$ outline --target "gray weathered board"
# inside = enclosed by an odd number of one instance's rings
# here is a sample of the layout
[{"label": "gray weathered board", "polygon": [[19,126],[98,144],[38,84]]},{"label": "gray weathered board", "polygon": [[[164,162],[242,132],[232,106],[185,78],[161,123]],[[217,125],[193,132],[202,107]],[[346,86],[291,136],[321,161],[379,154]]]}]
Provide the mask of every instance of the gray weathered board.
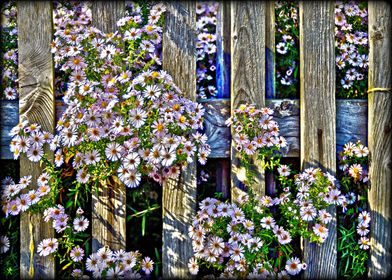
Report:
[{"label": "gray weathered board", "polygon": [[[39,123],[44,130],[54,134],[55,124],[55,109],[53,85],[54,79],[53,59],[50,47],[53,32],[52,17],[52,3],[43,1],[31,2],[17,2],[18,16],[18,50],[19,62],[18,66],[19,88],[19,117],[20,121],[27,120],[31,123]],[[55,264],[53,255],[45,257],[39,256],[37,252],[38,245],[43,239],[56,236],[50,223],[44,222],[42,213],[33,213],[27,212],[20,215],[20,278],[49,279],[53,279],[55,275]],[[32,175],[32,182],[36,181],[43,171],[43,165],[29,161],[25,154],[20,157],[20,176]],[[53,160],[53,153],[46,149],[46,153],[49,160]]]},{"label": "gray weathered board", "polygon": [[[101,182],[100,188],[92,193],[92,248],[93,252],[104,246],[108,246],[114,250],[126,249],[126,190],[124,184],[113,182],[107,184],[110,181],[105,182]],[[125,15],[125,1],[93,1],[91,7],[93,25],[105,33],[115,32],[117,28],[116,22],[120,18]]]},{"label": "gray weathered board", "polygon": [[[335,3],[326,1],[300,1],[299,8],[300,52],[300,132],[300,154],[301,168],[319,167],[335,175],[336,165],[336,127],[335,60],[335,54],[334,15]],[[304,279],[337,279],[337,240],[336,217],[336,207],[329,207],[333,220],[328,224],[329,234],[328,238],[321,246],[303,239],[303,257],[308,266],[304,273]]]},{"label": "gray weathered board", "polygon": [[[367,100],[342,100],[338,99],[336,102],[336,146],[337,152],[341,151],[344,144],[350,141],[354,142],[358,140],[367,145]],[[203,105],[205,109],[205,116],[204,129],[212,150],[209,158],[226,158],[230,157],[230,143],[231,139],[230,128],[225,125],[225,121],[230,115],[230,99],[211,99],[210,100],[200,101]],[[288,149],[283,150],[284,157],[299,157],[299,100],[283,99],[266,99],[266,105],[275,110],[274,117],[280,127],[280,134],[286,138],[288,142]],[[12,101],[0,101],[1,129],[1,159],[10,159],[14,157],[9,150],[9,145],[11,138],[8,134],[11,128],[18,123],[18,102]],[[58,119],[64,110],[64,106],[61,100],[57,100],[56,105],[56,118]]]},{"label": "gray weathered board", "polygon": [[[254,104],[258,107],[263,107],[265,104],[265,69],[265,38],[265,19],[266,3],[259,1],[246,1],[242,2],[231,2],[231,63],[230,84],[231,112],[245,102]],[[245,169],[240,163],[233,143],[231,149],[231,196],[233,201],[243,190],[242,185],[246,182]],[[253,170],[255,175],[254,178],[255,182],[251,185],[253,190],[256,195],[263,195],[265,191],[264,171],[261,165],[255,157],[254,159]],[[231,131],[233,135],[233,127]]]},{"label": "gray weathered board", "polygon": [[[178,180],[171,179],[163,185],[162,192],[162,210],[163,224],[162,239],[163,243],[162,252],[162,274],[163,278],[172,279],[172,278],[181,279],[190,277],[187,264],[193,253],[192,242],[188,234],[188,228],[192,220],[196,213],[196,199],[197,195],[196,172],[196,157],[193,163],[189,164],[187,169],[183,172]],[[196,42],[197,38],[196,31],[196,3],[191,1],[174,1],[168,3],[163,38],[162,63],[163,69],[172,75],[174,82],[189,99],[196,101]]]},{"label": "gray weathered board", "polygon": [[390,55],[392,47],[392,11],[390,3],[378,1],[369,2],[369,89],[374,91],[369,93],[369,147],[371,158],[369,172],[370,181],[369,202],[371,213],[371,235],[370,248],[369,279],[385,279],[390,277],[392,273],[392,254],[391,247],[392,225],[392,150],[392,60]]}]

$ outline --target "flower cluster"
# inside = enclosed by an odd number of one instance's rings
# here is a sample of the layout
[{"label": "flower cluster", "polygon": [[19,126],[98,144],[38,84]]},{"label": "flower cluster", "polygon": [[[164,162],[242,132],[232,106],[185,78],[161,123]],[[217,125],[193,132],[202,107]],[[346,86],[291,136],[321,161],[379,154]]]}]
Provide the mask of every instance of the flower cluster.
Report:
[{"label": "flower cluster", "polygon": [[47,256],[57,251],[57,250],[59,246],[58,240],[55,238],[46,238],[48,239],[43,239],[39,244],[37,250],[38,254],[41,256]]},{"label": "flower cluster", "polygon": [[369,178],[368,177],[368,161],[369,149],[365,146],[359,141],[356,143],[349,142],[344,145],[344,149],[339,155],[339,168],[343,173],[346,178],[350,179],[354,183],[367,183]]},{"label": "flower cluster", "polygon": [[285,139],[279,135],[279,127],[276,121],[273,120],[273,110],[267,107],[258,110],[254,105],[242,104],[239,108],[234,110],[232,116],[226,122],[227,125],[232,126],[234,131],[233,140],[237,151],[243,156],[251,156],[258,153],[264,155],[275,150],[279,150],[281,148],[286,147],[287,143]]},{"label": "flower cluster", "polygon": [[[322,172],[320,168],[307,168],[302,173],[294,175],[288,165],[279,165],[278,170],[277,193],[273,196],[266,195],[258,197],[253,194],[250,188],[247,193],[238,196],[235,203],[227,203],[208,197],[200,203],[198,212],[189,230],[189,235],[192,239],[194,255],[189,261],[188,267],[192,274],[198,274],[200,266],[213,267],[224,277],[235,277],[239,278],[252,277],[280,277],[299,274],[306,266],[293,253],[292,241],[299,237],[307,239],[311,242],[324,243],[329,234],[328,224],[332,221],[332,216],[328,211],[328,206],[334,206],[347,207],[347,198],[341,191],[335,178],[327,172]],[[360,218],[361,224],[364,228],[365,221],[369,221],[368,213],[362,213]],[[361,238],[363,248],[367,240]],[[280,271],[282,267],[286,268]]]},{"label": "flower cluster", "polygon": [[[44,131],[39,124],[35,123],[29,124],[27,120],[22,121],[10,131],[9,135],[13,137],[10,144],[10,150],[13,154],[15,159],[19,158],[21,154],[25,154],[30,161],[35,162],[39,162],[44,156],[44,146],[48,145],[51,151],[56,150],[58,145],[58,137],[53,137],[53,135],[49,132]],[[56,165],[59,166],[59,160],[61,161],[62,157],[59,159],[56,158]]]},{"label": "flower cluster", "polygon": [[169,177],[177,177],[180,173],[181,168],[185,168],[198,155],[199,162],[204,164],[210,151],[206,137],[196,131],[202,128],[204,110],[202,106],[184,97],[166,72],[153,70],[159,61],[155,46],[161,42],[162,28],[156,25],[165,9],[163,5],[155,5],[151,10],[146,24],[140,17],[140,10],[121,19],[116,23],[120,30],[112,34],[106,34],[92,27],[86,28],[64,21],[63,26],[56,31],[52,51],[56,53],[55,60],[57,65],[61,65],[61,69],[71,76],[63,99],[67,107],[57,125],[58,134],[56,139],[67,157],[73,157],[73,166],[78,172],[78,181],[84,183],[97,176],[104,169],[116,174],[127,187],[137,187],[143,175],[148,175],[160,183]]},{"label": "flower cluster", "polygon": [[366,96],[368,63],[368,54],[369,50],[367,29],[368,21],[367,6],[366,2],[346,1],[337,1],[335,9],[335,17],[336,59],[337,85],[337,96],[348,98],[362,98]]},{"label": "flower cluster", "polygon": [[294,1],[275,1],[275,37],[276,45],[275,49],[276,59],[276,80],[275,84],[276,88],[276,96],[285,98],[290,97],[297,97],[299,92],[299,83],[298,79],[299,69],[299,38],[298,15],[298,2]]},{"label": "flower cluster", "polygon": [[[65,213],[65,208],[59,204],[55,206],[45,209],[44,214],[44,222],[48,222],[52,220],[53,227],[56,231],[58,233],[62,232],[69,227],[68,225],[69,215]],[[86,230],[89,225],[89,220],[82,215],[84,211],[80,207],[77,211],[77,216],[73,222],[73,230],[76,232],[82,232]]]},{"label": "flower cluster", "polygon": [[365,250],[369,249],[370,245],[369,247],[370,242],[368,237],[367,236],[370,231],[369,228],[370,224],[370,220],[371,220],[369,212],[365,211],[363,211],[359,214],[358,219],[357,233],[360,235],[360,239],[358,242],[360,250],[361,249]]},{"label": "flower cluster", "polygon": [[[87,259],[86,264],[86,269],[93,273],[93,278],[99,278],[115,279],[119,278],[128,279],[140,279],[142,276],[139,271],[144,273],[145,275],[149,275],[153,269],[154,263],[149,257],[142,258],[141,253],[134,251],[127,252],[123,250],[113,251],[106,246],[101,248],[95,253],[91,254]],[[74,270],[72,276],[76,278],[82,278],[83,275],[81,270]]]},{"label": "flower cluster", "polygon": [[196,25],[197,37],[197,93],[199,98],[204,99],[215,96],[217,92],[215,84],[216,76],[216,25],[217,19],[216,17],[219,3],[211,2],[198,2],[196,6],[197,21]]},{"label": "flower cluster", "polygon": [[[343,150],[339,154],[339,170],[338,175],[342,191],[345,191],[347,204],[341,211],[343,215],[339,215],[338,224],[339,224],[338,245],[341,249],[339,252],[341,259],[339,263],[339,274],[358,278],[364,276],[366,272],[366,263],[369,256],[367,251],[370,246],[369,236],[370,232],[370,216],[368,210],[367,198],[368,186],[368,176],[369,152],[368,148],[359,141],[355,143],[350,142],[345,144]],[[352,266],[345,265],[352,262]],[[346,253],[349,249],[349,254]]]},{"label": "flower cluster", "polygon": [[[306,268],[306,264],[301,262],[297,257],[291,256],[293,250],[290,244],[292,237],[289,230],[277,224],[268,208],[279,202],[279,199],[272,199],[266,196],[257,200],[254,196],[245,194],[238,197],[236,203],[226,203],[213,198],[206,198],[199,205],[199,210],[189,230],[189,234],[192,240],[194,255],[189,261],[188,266],[191,274],[197,274],[201,265],[212,266],[225,278],[251,278],[286,277],[290,275],[296,275]],[[279,259],[276,263],[274,258]]]},{"label": "flower cluster", "polygon": [[17,32],[18,34],[17,25],[17,16],[16,3],[13,1],[7,1],[2,5],[1,10],[2,24],[0,28],[1,38],[0,52],[2,61],[1,66],[1,76],[0,91],[3,92],[5,98],[9,100],[15,100],[18,96],[17,88],[18,62],[18,51]]},{"label": "flower cluster", "polygon": [[37,181],[37,185],[36,190],[30,186],[32,182],[32,176],[30,175],[21,177],[17,185],[12,178],[8,178],[2,181],[2,193],[1,197],[2,203],[2,209],[6,216],[10,215],[14,216],[18,215],[22,212],[24,212],[34,205],[35,205],[45,196],[51,191],[51,187],[49,182],[51,177],[48,173],[44,172],[38,177]]},{"label": "flower cluster", "polygon": [[339,188],[335,178],[327,172],[322,172],[320,168],[311,168],[305,169],[302,173],[294,175],[293,179],[288,178],[290,171],[288,167],[283,165],[279,167],[280,171],[279,182],[283,191],[280,195],[280,214],[288,221],[290,221],[290,231],[293,236],[299,235],[305,238],[309,238],[311,242],[316,242],[323,243],[329,235],[329,231],[327,225],[332,219],[331,215],[328,211],[328,207],[332,205],[341,206],[347,205],[346,198]]}]

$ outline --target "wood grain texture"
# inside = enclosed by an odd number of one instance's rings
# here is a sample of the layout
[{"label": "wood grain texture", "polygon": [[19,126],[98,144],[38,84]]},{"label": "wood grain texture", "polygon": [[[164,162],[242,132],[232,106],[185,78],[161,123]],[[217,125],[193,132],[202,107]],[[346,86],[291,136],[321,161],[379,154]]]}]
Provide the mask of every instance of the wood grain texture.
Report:
[{"label": "wood grain texture", "polygon": [[217,49],[216,54],[216,87],[218,92],[216,96],[218,98],[230,98],[230,73],[231,55],[230,57],[231,49],[231,23],[230,2],[224,1],[219,3],[219,9],[217,14],[216,37],[217,35],[216,44]]},{"label": "wood grain texture", "polygon": [[299,133],[300,135],[299,118],[300,113],[299,104],[299,100],[297,99],[289,100],[291,99],[266,99],[266,106],[274,110],[274,115],[273,113],[274,120],[279,124],[280,135],[286,138],[288,144],[287,147],[281,149],[282,155],[285,157],[299,157],[300,148]]},{"label": "wood grain texture", "polygon": [[204,101],[200,101],[205,109],[204,120],[204,132],[208,138],[207,142],[211,148],[211,153],[208,158],[226,158],[230,157],[230,153],[231,133],[230,128],[224,123],[230,116],[230,99],[209,99]]},{"label": "wood grain texture", "polygon": [[[162,207],[163,209],[163,223],[162,274],[163,278],[171,279],[174,278],[182,279],[190,277],[187,265],[189,260],[193,254],[192,243],[188,233],[188,229],[196,212],[196,196],[197,192],[196,175],[196,166],[195,161],[182,172],[179,180],[171,180],[164,184],[163,189]],[[175,1],[167,3],[165,27],[163,37],[163,69],[172,75],[174,81],[186,96],[192,100],[196,100],[196,14],[196,3],[191,1],[187,2],[180,2]]]},{"label": "wood grain texture", "polygon": [[[247,103],[255,104],[258,107],[263,107],[265,103],[265,9],[266,2],[257,2],[245,1],[243,2],[231,2],[231,87],[231,107],[232,111],[238,108],[240,104]],[[245,173],[245,169],[241,166],[233,144],[231,150],[231,196],[234,200],[242,190],[244,186],[243,182],[246,178]],[[263,195],[265,192],[264,172],[261,167],[261,163],[255,160],[254,164],[256,176],[255,177],[255,183],[252,187],[256,195]]]},{"label": "wood grain texture", "polygon": [[[336,148],[338,153],[348,141],[355,142],[358,140],[367,145],[368,125],[368,109],[367,100],[342,100],[338,99],[336,102]],[[229,116],[231,104],[229,99],[209,99],[201,102],[206,110],[204,124],[204,131],[208,137],[208,142],[211,147],[212,151],[209,158],[226,158],[230,157],[230,140],[231,135],[230,128],[223,124]],[[299,137],[300,132],[299,125],[299,99],[266,99],[266,105],[274,110],[274,119],[278,122],[280,129],[280,135],[284,136],[288,142],[288,146],[282,150],[283,157],[299,157],[300,146]],[[18,102],[12,101],[0,101],[0,115],[2,116],[1,139],[1,159],[10,159],[14,157],[9,150],[9,144],[11,137],[7,134],[13,126],[17,124],[18,112]],[[65,109],[63,101],[56,99],[56,123]]]},{"label": "wood grain texture", "polygon": [[125,1],[121,1],[116,0],[116,1],[91,1],[92,21],[92,25],[103,31],[106,33],[113,33],[118,29],[116,24],[119,19],[125,15]]},{"label": "wood grain texture", "polygon": [[[300,136],[301,146],[300,150],[301,160],[301,168],[314,167],[320,167],[325,171],[335,174],[336,164],[336,119],[335,86],[334,7],[334,2],[322,1],[313,2],[307,1],[301,1],[299,5],[300,41],[300,126],[301,131]],[[308,268],[304,272],[304,277],[308,279],[335,279],[337,275],[337,246],[336,223],[336,208],[332,206],[329,210],[333,217],[333,221],[329,225],[329,236],[323,245],[316,245],[304,240],[303,245],[304,261],[308,264]]]},{"label": "wood grain texture", "polygon": [[369,14],[369,42],[369,89],[376,88],[389,88],[389,92],[376,91],[369,94],[369,135],[370,165],[369,174],[371,187],[369,193],[369,204],[371,212],[371,239],[369,273],[369,278],[374,279],[385,279],[391,276],[392,272],[391,244],[392,232],[392,206],[391,202],[392,186],[392,162],[391,158],[392,150],[392,94],[391,90],[392,86],[392,60],[390,55],[392,47],[392,12],[390,3],[378,1],[369,2],[368,10]]},{"label": "wood grain texture", "polygon": [[369,142],[367,141],[368,133],[368,104],[367,100],[336,100],[336,112],[337,116],[336,121],[336,152],[338,153],[343,150],[344,144],[350,141],[354,143],[360,140],[365,146]]},{"label": "wood grain texture", "polygon": [[[93,190],[92,201],[92,248],[93,252],[106,245],[114,250],[125,249],[126,245],[126,189],[124,185],[120,183],[108,184],[100,184],[98,193]],[[93,1],[91,8],[93,25],[106,33],[111,33],[117,30],[116,22],[125,14],[125,1]]]},{"label": "wood grain texture", "polygon": [[[19,62],[18,68],[19,84],[19,117],[20,121],[27,120],[31,123],[37,123],[41,125],[43,130],[54,133],[55,122],[54,121],[55,117],[53,84],[54,80],[54,72],[52,56],[50,49],[50,44],[52,40],[52,7],[51,2],[39,1],[41,2],[17,2],[18,16],[18,40]],[[21,215],[20,226],[20,276],[22,279],[31,278],[42,278],[53,279],[55,275],[55,266],[53,256],[41,257],[36,253],[39,242],[44,238],[54,237],[54,231],[51,224],[43,221],[42,214],[35,214],[25,213]],[[32,175],[32,182],[36,182],[37,177],[43,173],[39,163],[32,163],[25,156],[20,157],[20,176]],[[53,154],[46,150],[49,157],[53,159]]]}]

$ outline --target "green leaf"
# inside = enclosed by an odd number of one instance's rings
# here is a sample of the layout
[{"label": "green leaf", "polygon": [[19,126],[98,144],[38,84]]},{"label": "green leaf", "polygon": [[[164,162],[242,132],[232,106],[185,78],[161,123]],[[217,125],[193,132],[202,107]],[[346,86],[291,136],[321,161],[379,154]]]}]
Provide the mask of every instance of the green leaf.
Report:
[{"label": "green leaf", "polygon": [[141,224],[142,230],[142,236],[146,235],[145,234],[145,229],[146,215],[143,215],[142,218],[142,226]]}]

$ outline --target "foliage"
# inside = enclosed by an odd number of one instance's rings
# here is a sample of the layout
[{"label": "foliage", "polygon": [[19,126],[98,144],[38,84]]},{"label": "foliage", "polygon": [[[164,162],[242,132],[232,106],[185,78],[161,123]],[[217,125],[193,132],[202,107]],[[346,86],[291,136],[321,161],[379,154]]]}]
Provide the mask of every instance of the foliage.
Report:
[{"label": "foliage", "polygon": [[299,98],[299,37],[298,14],[298,1],[275,1],[275,39],[276,45],[275,49],[276,59],[276,79],[275,83],[276,93],[276,98]]},{"label": "foliage", "polygon": [[[188,266],[192,274],[204,274],[212,272],[214,276],[231,277],[244,279],[248,277],[280,277],[299,274],[306,266],[296,257],[293,243],[297,238],[301,237],[312,242],[323,243],[329,235],[328,223],[333,219],[327,208],[333,205],[345,207],[346,203],[346,196],[341,192],[334,176],[317,168],[309,168],[298,174],[290,170],[290,167],[279,163],[278,150],[286,145],[286,140],[279,136],[279,126],[273,119],[273,110],[267,108],[257,109],[254,105],[242,104],[239,108],[234,110],[233,116],[226,123],[234,128],[233,140],[240,166],[246,169],[246,180],[243,182],[247,188],[247,192],[239,195],[233,203],[225,202],[209,197],[205,198],[199,205],[199,210],[193,223],[189,230],[189,234],[193,242],[194,255],[189,261]],[[276,193],[272,195],[260,195],[254,192],[255,175],[252,169],[255,163],[254,157],[264,161],[262,168],[278,171]]]},{"label": "foliage", "polygon": [[0,87],[1,97],[10,100],[15,100],[18,96],[17,89],[18,63],[17,32],[18,34],[17,25],[17,16],[16,3],[13,1],[6,1],[1,7],[0,15],[4,20],[4,22],[2,18],[2,24],[0,28],[0,35],[1,43],[0,48],[1,62],[1,80]]},{"label": "foliage", "polygon": [[245,167],[248,181],[243,183],[249,186],[253,185],[253,172],[251,167],[255,158],[255,157],[263,162],[263,168],[271,169],[272,170],[279,161],[279,154],[276,152],[287,145],[287,141],[282,137],[279,136],[279,127],[277,123],[273,118],[273,110],[266,107],[258,110],[254,105],[246,104],[242,104],[238,108],[233,110],[233,114],[226,122],[226,124],[233,127],[234,134],[232,136],[235,148],[241,159],[241,165]]},{"label": "foliage", "polygon": [[[9,219],[5,217],[4,213],[0,213],[0,277],[2,279],[19,279],[19,218]],[[12,180],[11,178],[17,178],[18,176],[19,170],[18,166],[15,162],[7,160],[2,160],[1,164],[4,164],[0,170],[1,188],[2,190],[4,185]]]},{"label": "foliage", "polygon": [[367,2],[363,1],[353,1],[340,1],[336,2],[335,15],[335,20],[336,72],[337,79],[336,86],[336,96],[339,98],[366,98],[367,94],[368,70],[368,55],[369,51],[368,40],[368,25]]},{"label": "foliage", "polygon": [[196,22],[197,42],[196,46],[197,50],[197,60],[196,64],[197,78],[197,90],[198,98],[204,99],[216,96],[217,92],[216,86],[216,24],[217,20],[216,16],[218,10],[219,4],[214,2],[198,2],[196,6],[197,24]]},{"label": "foliage", "polygon": [[346,193],[347,203],[339,212],[338,227],[338,243],[339,265],[338,270],[339,276],[348,279],[361,278],[366,276],[366,265],[369,255],[368,251],[369,247],[370,221],[368,214],[367,194],[368,190],[368,168],[369,160],[368,158],[369,152],[368,148],[359,141],[356,143],[345,143],[344,150],[339,153],[339,171],[338,175],[342,190]]},{"label": "foliage", "polygon": [[[109,248],[101,248],[105,255],[94,253],[89,256],[85,269],[83,259],[91,252],[89,230],[91,214],[83,211],[88,207],[92,190],[122,184],[132,188],[139,186],[143,177],[150,177],[161,185],[167,178],[176,178],[187,165],[197,159],[203,165],[210,151],[206,137],[196,131],[202,126],[204,110],[200,105],[185,98],[167,72],[160,70],[160,52],[162,36],[162,13],[166,10],[163,5],[129,4],[126,16],[117,21],[118,32],[106,34],[91,26],[91,12],[86,2],[55,3],[55,34],[52,46],[57,74],[56,95],[62,96],[67,108],[57,124],[55,135],[48,132],[38,124],[22,120],[10,133],[13,138],[10,145],[15,159],[25,154],[29,160],[42,166],[43,172],[34,182],[31,176],[23,176],[17,184],[9,180],[3,187],[2,203],[5,214],[15,216],[25,211],[44,212],[45,220],[51,223],[56,232],[56,237],[42,240],[36,250],[42,257],[54,253],[60,268],[58,275],[64,277],[78,277],[89,271],[95,276],[122,274],[141,269],[146,275],[151,272],[154,262],[147,257],[138,261],[136,266],[133,260],[126,265],[122,263],[122,254],[140,257],[140,253],[111,252]],[[147,204],[137,203],[127,206],[135,213],[129,214],[129,220],[141,217],[141,236],[145,235],[146,220],[151,213],[160,208],[156,201],[152,206],[143,198]],[[93,269],[87,265],[96,257],[104,263]],[[55,153],[53,163],[45,152],[50,150]],[[135,198],[143,192],[134,192]],[[156,255],[159,263],[159,251]]]}]

